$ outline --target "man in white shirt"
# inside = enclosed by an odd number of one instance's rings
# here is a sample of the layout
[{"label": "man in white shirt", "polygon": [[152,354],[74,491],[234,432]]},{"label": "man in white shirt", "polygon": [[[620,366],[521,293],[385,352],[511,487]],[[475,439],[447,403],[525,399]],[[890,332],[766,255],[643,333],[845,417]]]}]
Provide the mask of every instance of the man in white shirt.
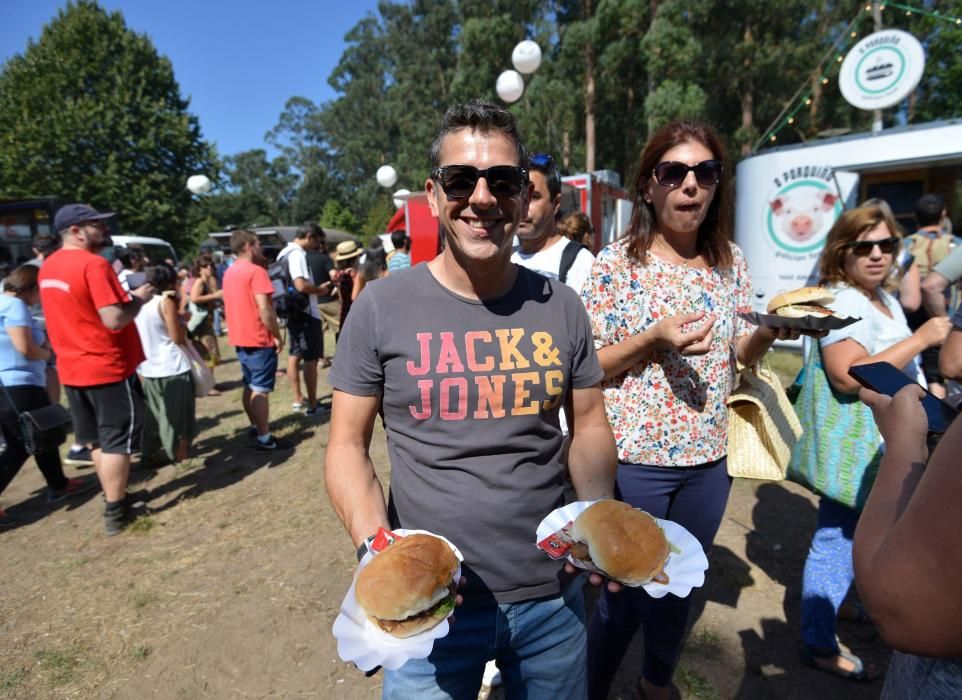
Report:
[{"label": "man in white shirt", "polygon": [[[286,259],[290,278],[296,292],[306,297],[307,301],[302,311],[292,311],[287,324],[289,339],[289,355],[287,373],[293,392],[295,409],[306,408],[306,414],[311,416],[319,414],[317,398],[317,363],[323,354],[323,335],[321,317],[316,296],[330,293],[331,282],[326,280],[317,285],[314,280],[306,256],[307,250],[318,250],[322,237],[316,224],[307,223],[300,226],[295,233],[295,238],[278,254],[278,260]],[[302,359],[305,389],[307,396],[306,404],[300,390],[299,373]]]},{"label": "man in white shirt", "polygon": [[532,153],[528,159],[529,176],[534,189],[526,218],[522,220],[516,233],[521,245],[511,256],[511,261],[553,279],[558,279],[580,293],[589,274],[594,257],[588,249],[564,237],[558,229],[556,221],[561,201],[561,181],[558,169],[552,157],[544,153]]}]

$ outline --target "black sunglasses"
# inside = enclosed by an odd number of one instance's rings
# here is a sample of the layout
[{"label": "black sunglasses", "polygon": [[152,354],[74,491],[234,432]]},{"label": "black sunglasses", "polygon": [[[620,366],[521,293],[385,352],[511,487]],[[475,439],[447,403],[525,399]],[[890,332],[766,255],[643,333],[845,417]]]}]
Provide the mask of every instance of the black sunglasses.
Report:
[{"label": "black sunglasses", "polygon": [[889,255],[894,254],[898,249],[902,240],[896,236],[883,239],[875,240],[867,240],[851,242],[846,245],[856,257],[864,257],[870,255],[877,244],[882,254]]},{"label": "black sunglasses", "polygon": [[528,172],[520,166],[500,165],[481,170],[471,165],[449,165],[435,168],[431,177],[438,181],[447,196],[456,199],[468,198],[473,193],[480,178],[484,177],[490,192],[497,197],[511,198],[519,195],[528,183]]},{"label": "black sunglasses", "polygon": [[689,171],[694,172],[697,183],[703,187],[709,187],[718,184],[721,178],[723,168],[720,160],[713,159],[700,162],[693,166],[678,161],[665,161],[658,164],[653,171],[653,175],[657,182],[663,186],[670,187],[677,187],[683,183]]}]

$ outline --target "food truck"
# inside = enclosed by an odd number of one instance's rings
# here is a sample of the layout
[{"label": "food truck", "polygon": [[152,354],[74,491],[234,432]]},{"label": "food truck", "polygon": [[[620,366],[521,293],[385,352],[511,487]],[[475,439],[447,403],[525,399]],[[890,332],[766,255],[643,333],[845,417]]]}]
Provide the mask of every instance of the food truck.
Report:
[{"label": "food truck", "polygon": [[962,118],[843,136],[770,149],[741,161],[736,168],[735,238],[746,257],[753,278],[755,311],[763,311],[773,296],[817,281],[817,264],[829,230],[843,210],[875,197],[887,201],[906,233],[915,231],[914,204],[923,193],[940,193],[948,204],[950,217],[959,225],[962,214]]}]

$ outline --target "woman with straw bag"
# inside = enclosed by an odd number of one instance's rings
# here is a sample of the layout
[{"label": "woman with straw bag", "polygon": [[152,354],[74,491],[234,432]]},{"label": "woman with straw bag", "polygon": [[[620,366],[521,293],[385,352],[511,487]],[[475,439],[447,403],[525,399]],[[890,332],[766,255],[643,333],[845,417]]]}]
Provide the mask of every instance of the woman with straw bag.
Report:
[{"label": "woman with straw bag", "polygon": [[[606,407],[618,447],[617,497],[654,515],[683,525],[709,550],[727,504],[731,480],[727,471],[727,399],[733,385],[736,359],[753,366],[777,338],[798,338],[798,331],[752,328],[736,314],[751,307],[751,284],[744,256],[731,242],[732,220],[731,176],[726,173],[724,149],[713,129],[701,123],[675,122],[654,133],[642,154],[634,191],[633,214],[626,236],[600,251],[583,292],[605,378]],[[628,589],[616,595],[603,591],[588,631],[588,668],[590,697],[606,698],[613,677],[637,628],[644,629],[645,654],[640,683],[644,696],[652,700],[668,699],[672,675],[682,647],[691,599],[671,596],[653,600],[641,589]]]}]

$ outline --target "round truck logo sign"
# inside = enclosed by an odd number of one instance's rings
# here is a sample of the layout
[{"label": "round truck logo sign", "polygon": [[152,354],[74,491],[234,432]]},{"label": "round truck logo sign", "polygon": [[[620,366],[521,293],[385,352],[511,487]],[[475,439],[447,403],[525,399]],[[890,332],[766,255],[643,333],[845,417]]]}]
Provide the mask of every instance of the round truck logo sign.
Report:
[{"label": "round truck logo sign", "polygon": [[805,254],[820,250],[828,231],[843,209],[835,188],[828,181],[832,169],[815,166],[807,166],[792,169],[775,180],[776,188],[769,197],[766,212],[766,230],[771,241],[778,250],[793,254]]},{"label": "round truck logo sign", "polygon": [[923,47],[914,36],[901,30],[884,30],[870,35],[856,44],[846,57],[839,72],[839,87],[845,100],[857,108],[865,110],[882,109],[896,105],[904,99],[916,88],[923,74],[925,59]]}]

